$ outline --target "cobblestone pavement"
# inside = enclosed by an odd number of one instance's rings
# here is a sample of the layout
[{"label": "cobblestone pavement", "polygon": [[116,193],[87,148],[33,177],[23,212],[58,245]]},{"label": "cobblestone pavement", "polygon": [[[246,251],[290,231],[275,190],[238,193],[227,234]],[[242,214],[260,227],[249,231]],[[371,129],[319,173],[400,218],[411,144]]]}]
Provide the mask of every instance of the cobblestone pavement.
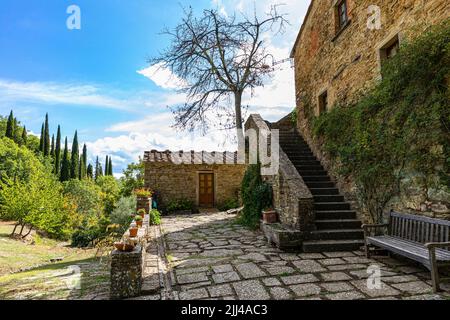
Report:
[{"label": "cobblestone pavement", "polygon": [[[239,300],[292,299],[325,299],[330,300],[365,299],[415,299],[419,300],[438,299],[450,299],[450,285],[444,285],[446,292],[438,295],[432,293],[429,272],[411,261],[388,257],[383,257],[367,260],[362,252],[285,253],[269,245],[260,231],[251,231],[235,223],[235,217],[222,212],[187,216],[164,217],[162,226],[167,268],[160,267],[160,279],[166,287],[157,294],[140,297],[143,299],[176,299],[186,300],[209,299]],[[367,289],[368,267],[378,265],[381,271],[381,289]],[[153,254],[153,265],[156,266]]]}]

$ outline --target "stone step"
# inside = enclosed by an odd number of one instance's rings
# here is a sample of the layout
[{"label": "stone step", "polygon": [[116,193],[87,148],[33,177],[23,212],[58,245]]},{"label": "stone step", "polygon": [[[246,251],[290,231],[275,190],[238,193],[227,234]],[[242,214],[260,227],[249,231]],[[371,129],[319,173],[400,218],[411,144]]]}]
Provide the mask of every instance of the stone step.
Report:
[{"label": "stone step", "polygon": [[308,176],[302,175],[302,177],[305,183],[307,183],[307,185],[309,185],[308,182],[331,182],[331,181],[330,177],[326,176]]},{"label": "stone step", "polygon": [[313,172],[321,171],[319,172],[325,171],[321,164],[317,165],[306,165],[298,161],[293,161],[294,166],[300,171],[315,171]]},{"label": "stone step", "polygon": [[360,229],[329,229],[327,230],[319,230],[311,232],[310,237],[311,240],[356,240],[364,238],[364,232]]},{"label": "stone step", "polygon": [[330,180],[328,181],[317,181],[313,180],[307,181],[304,177],[303,180],[304,180],[306,185],[311,189],[322,188],[333,188],[335,187],[335,183]]},{"label": "stone step", "polygon": [[335,188],[310,188],[311,193],[314,195],[339,195],[339,189]]},{"label": "stone step", "polygon": [[354,229],[362,231],[361,228],[361,221],[354,219],[336,219],[322,220],[316,219],[316,225],[318,230],[327,230],[348,229],[346,230]]},{"label": "stone step", "polygon": [[296,168],[302,177],[313,176],[328,176],[328,172],[324,170],[306,170]]},{"label": "stone step", "polygon": [[306,253],[332,252],[347,251],[355,251],[360,249],[364,244],[364,240],[314,240],[312,241],[305,241],[303,244],[303,251]]},{"label": "stone step", "polygon": [[298,167],[313,166],[321,166],[321,165],[320,161],[311,159],[307,160],[293,159],[291,159],[291,161],[294,165],[294,166]]},{"label": "stone step", "polygon": [[344,196],[340,195],[314,195],[314,201],[317,202],[321,203],[330,202],[345,202]]},{"label": "stone step", "polygon": [[317,220],[325,220],[330,219],[328,220],[337,219],[356,219],[356,212],[351,210],[329,210],[327,211],[315,211],[316,219]]},{"label": "stone step", "polygon": [[328,202],[324,203],[316,202],[314,204],[314,209],[317,210],[321,211],[332,210],[351,210],[350,204],[345,202]]},{"label": "stone step", "polygon": [[320,163],[315,156],[303,156],[299,155],[301,156],[291,156],[290,158],[291,162],[297,161],[302,162],[308,162],[310,161],[319,162],[320,165]]}]

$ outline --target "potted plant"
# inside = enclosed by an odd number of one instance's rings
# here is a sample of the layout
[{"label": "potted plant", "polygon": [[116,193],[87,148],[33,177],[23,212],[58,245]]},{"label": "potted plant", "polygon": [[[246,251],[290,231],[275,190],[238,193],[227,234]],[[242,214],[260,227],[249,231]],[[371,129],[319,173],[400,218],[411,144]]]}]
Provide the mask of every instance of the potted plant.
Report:
[{"label": "potted plant", "polygon": [[137,212],[138,215],[142,217],[140,218],[144,218],[145,214],[146,214],[146,210],[144,209],[139,209]]},{"label": "potted plant", "polygon": [[133,238],[137,237],[138,230],[139,228],[137,227],[137,223],[133,221],[130,226],[129,230],[130,236],[130,238]]},{"label": "potted plant", "polygon": [[141,228],[143,224],[143,217],[140,215],[136,215],[135,218],[136,223],[137,227]]},{"label": "potted plant", "polygon": [[114,245],[117,250],[124,252],[129,252],[133,251],[135,247],[135,243],[128,237],[124,236],[121,242],[115,242]]},{"label": "potted plant", "polygon": [[152,192],[149,189],[141,188],[140,189],[136,189],[134,192],[137,197],[140,198],[149,198],[152,196]]},{"label": "potted plant", "polygon": [[263,210],[263,220],[265,223],[272,224],[277,222],[278,218],[277,212],[272,208],[268,208]]}]

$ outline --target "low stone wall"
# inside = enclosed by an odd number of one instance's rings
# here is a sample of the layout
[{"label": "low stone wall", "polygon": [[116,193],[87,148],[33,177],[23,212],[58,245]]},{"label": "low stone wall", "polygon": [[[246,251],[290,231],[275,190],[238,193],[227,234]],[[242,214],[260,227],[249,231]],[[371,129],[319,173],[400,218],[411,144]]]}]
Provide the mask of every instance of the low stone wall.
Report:
[{"label": "low stone wall", "polygon": [[[261,228],[265,233],[269,241],[274,243],[279,247],[283,249],[291,248],[292,249],[300,247],[304,239],[306,238],[309,231],[314,230],[315,226],[314,222],[313,197],[308,188],[299,174],[295,167],[280,147],[279,152],[279,169],[277,175],[263,176],[264,180],[273,186],[274,206],[279,216],[280,224],[276,225],[270,225],[262,223]],[[259,138],[259,132],[270,132],[269,125],[264,121],[260,115],[254,114],[249,117],[245,125],[246,130],[253,129],[257,131]],[[268,148],[270,151],[270,142]]]},{"label": "low stone wall", "polygon": [[[110,294],[110,299],[125,299],[139,296],[141,292],[143,279],[142,278],[144,266],[149,230],[149,216],[145,215],[143,222],[143,226],[138,230],[138,235],[134,240],[137,244],[135,248],[132,252],[123,252],[116,250],[113,251],[111,255]],[[129,237],[129,230],[124,235],[124,237]]]},{"label": "low stone wall", "polygon": [[137,197],[137,205],[136,210],[139,211],[140,209],[144,209],[146,212],[146,214],[150,214],[149,213],[152,208],[152,198],[148,197]]}]

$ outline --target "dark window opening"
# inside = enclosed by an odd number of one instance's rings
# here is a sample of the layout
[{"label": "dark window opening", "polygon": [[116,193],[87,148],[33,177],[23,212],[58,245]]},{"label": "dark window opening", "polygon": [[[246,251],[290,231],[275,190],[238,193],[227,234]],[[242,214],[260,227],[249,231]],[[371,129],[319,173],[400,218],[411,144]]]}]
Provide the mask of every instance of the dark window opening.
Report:
[{"label": "dark window opening", "polygon": [[337,31],[342,30],[340,29],[344,28],[348,21],[348,13],[347,2],[348,1],[344,0],[340,2],[339,2],[337,6],[337,16],[338,20],[337,27]]},{"label": "dark window opening", "polygon": [[326,90],[325,92],[320,95],[319,98],[319,115],[324,113],[328,111],[328,95]]},{"label": "dark window opening", "polygon": [[398,52],[400,48],[400,43],[398,35],[395,35],[392,39],[387,42],[380,50],[380,59],[382,64],[384,63],[383,62],[395,56]]}]

